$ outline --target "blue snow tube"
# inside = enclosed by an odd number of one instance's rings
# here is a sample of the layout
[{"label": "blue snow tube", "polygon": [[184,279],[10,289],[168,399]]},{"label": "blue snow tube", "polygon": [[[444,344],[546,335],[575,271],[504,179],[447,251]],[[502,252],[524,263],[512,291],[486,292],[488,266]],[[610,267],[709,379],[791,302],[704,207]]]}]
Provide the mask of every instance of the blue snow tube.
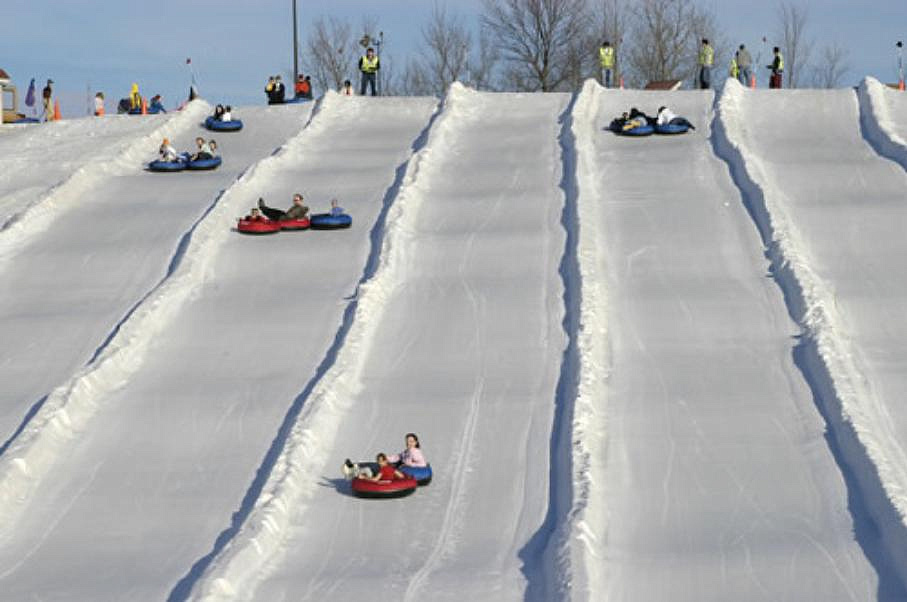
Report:
[{"label": "blue snow tube", "polygon": [[187,164],[183,161],[170,161],[156,160],[149,163],[148,168],[150,171],[161,172],[176,172],[184,170]]},{"label": "blue snow tube", "polygon": [[308,102],[313,100],[313,98],[303,97],[294,97],[285,100],[283,104],[296,104]]},{"label": "blue snow tube", "polygon": [[689,124],[683,123],[685,124],[671,124],[655,125],[655,133],[662,135],[677,135],[686,133],[689,129]]},{"label": "blue snow tube", "polygon": [[200,170],[212,170],[221,165],[222,161],[220,156],[216,156],[210,159],[202,159],[194,161],[189,161],[186,165],[187,169],[199,171]]},{"label": "blue snow tube", "polygon": [[206,128],[213,131],[226,132],[238,131],[242,129],[244,123],[240,120],[236,119],[228,121],[220,121],[211,116],[210,116],[205,120],[204,124]]},{"label": "blue snow tube", "polygon": [[398,470],[405,475],[416,480],[420,486],[428,485],[432,479],[432,470],[430,464],[424,467],[408,466],[402,464],[398,466]]},{"label": "blue snow tube", "polygon": [[333,215],[326,213],[312,215],[310,219],[311,224],[309,228],[317,230],[325,230],[349,228],[353,222],[351,216],[347,214]]},{"label": "blue snow tube", "polygon": [[[148,107],[145,114],[151,115],[155,115],[161,113],[162,111],[161,107]],[[130,109],[128,112],[129,115],[141,115],[142,113],[141,108],[137,108],[135,109]]]},{"label": "blue snow tube", "polygon": [[23,117],[11,122],[13,124],[35,124],[40,123],[40,119],[29,117]]},{"label": "blue snow tube", "polygon": [[635,137],[648,136],[654,134],[655,128],[651,125],[643,125],[628,130],[624,130],[617,132],[619,135],[626,136]]}]

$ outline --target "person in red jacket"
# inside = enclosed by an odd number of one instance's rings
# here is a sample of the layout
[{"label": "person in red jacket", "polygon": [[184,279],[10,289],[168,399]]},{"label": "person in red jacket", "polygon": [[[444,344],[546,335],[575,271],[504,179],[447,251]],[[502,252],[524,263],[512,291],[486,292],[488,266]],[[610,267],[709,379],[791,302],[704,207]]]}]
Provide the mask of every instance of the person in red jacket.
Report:
[{"label": "person in red jacket", "polygon": [[[381,481],[389,481],[407,478],[402,473],[389,463],[387,456],[383,452],[376,455],[376,461],[379,465],[379,469],[377,474],[368,479],[376,482]],[[359,478],[363,478],[361,474]]]}]

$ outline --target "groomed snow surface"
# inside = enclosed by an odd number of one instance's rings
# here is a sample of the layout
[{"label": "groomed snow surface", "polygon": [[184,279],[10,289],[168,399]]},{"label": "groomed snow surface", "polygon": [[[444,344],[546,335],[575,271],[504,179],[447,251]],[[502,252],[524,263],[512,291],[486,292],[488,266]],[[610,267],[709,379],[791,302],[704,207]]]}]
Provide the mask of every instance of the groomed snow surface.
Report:
[{"label": "groomed snow surface", "polygon": [[[199,125],[212,106],[198,100],[179,113],[149,117],[109,117],[3,129],[0,140],[0,600],[345,600],[824,601],[907,600],[907,325],[907,238],[907,98],[868,78],[856,91],[750,91],[730,81],[719,97],[700,91],[662,93],[606,90],[590,81],[576,94],[483,94],[455,84],[445,98],[345,98],[331,92],[316,104],[236,109],[246,127],[239,133],[210,134]],[[417,431],[436,474],[431,484],[398,501],[356,499],[338,471],[343,460],[400,451],[406,431]],[[232,229],[259,197],[282,208],[298,190],[315,213],[335,198],[354,218],[350,230],[246,237]],[[160,174],[143,170],[164,136],[187,149],[197,135],[217,139],[225,164],[215,172]],[[623,138],[605,130],[611,119],[633,105],[653,115],[664,104],[698,126],[682,137]]]}]

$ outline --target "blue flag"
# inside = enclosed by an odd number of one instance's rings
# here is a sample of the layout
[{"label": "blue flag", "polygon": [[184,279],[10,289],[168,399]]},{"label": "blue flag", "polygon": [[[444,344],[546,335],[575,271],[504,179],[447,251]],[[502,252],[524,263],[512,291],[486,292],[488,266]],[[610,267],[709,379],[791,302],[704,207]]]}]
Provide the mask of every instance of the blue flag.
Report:
[{"label": "blue flag", "polygon": [[31,107],[35,106],[35,80],[36,79],[32,78],[26,95],[25,101],[25,105]]}]

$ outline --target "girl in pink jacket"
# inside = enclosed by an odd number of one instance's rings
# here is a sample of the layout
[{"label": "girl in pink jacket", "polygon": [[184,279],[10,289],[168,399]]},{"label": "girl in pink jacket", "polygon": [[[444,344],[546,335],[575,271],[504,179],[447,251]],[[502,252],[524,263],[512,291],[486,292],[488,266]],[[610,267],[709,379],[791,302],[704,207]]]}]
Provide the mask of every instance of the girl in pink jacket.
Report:
[{"label": "girl in pink jacket", "polygon": [[388,459],[392,464],[418,467],[426,467],[427,463],[421,450],[419,440],[417,435],[413,433],[407,433],[405,437],[406,447],[400,454],[389,456]]}]

